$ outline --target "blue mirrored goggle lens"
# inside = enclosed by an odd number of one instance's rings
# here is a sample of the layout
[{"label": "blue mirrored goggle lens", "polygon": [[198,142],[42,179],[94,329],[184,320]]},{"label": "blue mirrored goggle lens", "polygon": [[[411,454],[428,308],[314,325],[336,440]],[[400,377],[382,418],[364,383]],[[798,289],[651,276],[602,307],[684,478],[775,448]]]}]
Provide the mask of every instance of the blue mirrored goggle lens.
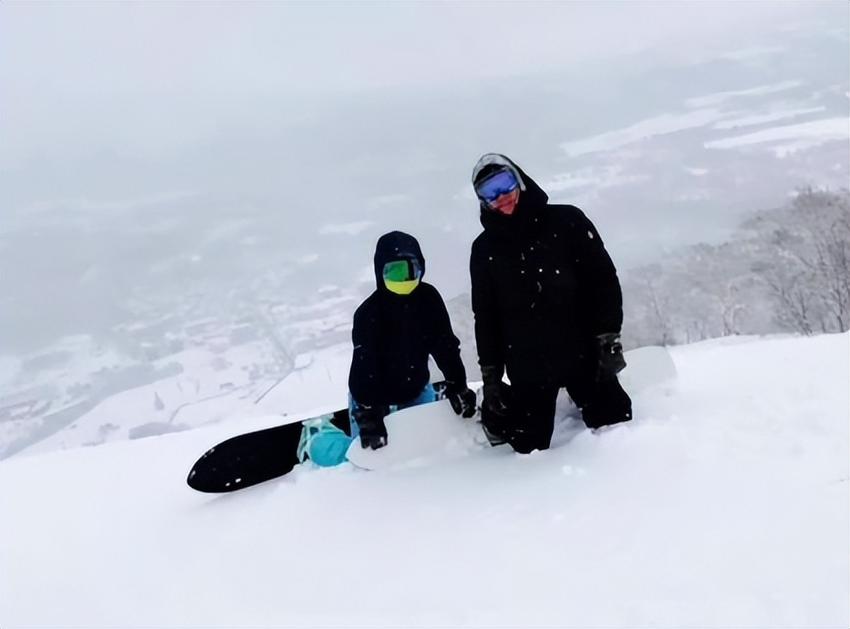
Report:
[{"label": "blue mirrored goggle lens", "polygon": [[479,197],[487,202],[495,201],[499,196],[514,191],[519,185],[515,176],[509,171],[501,171],[479,183],[476,187],[476,191]]}]

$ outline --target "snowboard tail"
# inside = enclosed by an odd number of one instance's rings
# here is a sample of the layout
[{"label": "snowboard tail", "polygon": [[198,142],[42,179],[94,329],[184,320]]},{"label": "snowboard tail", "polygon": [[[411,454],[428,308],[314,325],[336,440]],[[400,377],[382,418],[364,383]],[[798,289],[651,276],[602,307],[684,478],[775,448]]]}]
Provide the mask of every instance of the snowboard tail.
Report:
[{"label": "snowboard tail", "polygon": [[[285,475],[299,463],[297,452],[303,428],[303,423],[318,418],[311,418],[303,421],[252,432],[230,438],[214,446],[198,459],[189,473],[187,483],[193,489],[207,493],[224,493],[238,490]],[[342,409],[325,416],[338,428],[350,435],[349,409]]]}]

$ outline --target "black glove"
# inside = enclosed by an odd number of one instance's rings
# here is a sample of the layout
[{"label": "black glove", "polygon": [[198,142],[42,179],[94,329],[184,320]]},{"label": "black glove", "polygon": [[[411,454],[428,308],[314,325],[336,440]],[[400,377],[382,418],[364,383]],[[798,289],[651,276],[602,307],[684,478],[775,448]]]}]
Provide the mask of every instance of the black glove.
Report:
[{"label": "black glove", "polygon": [[623,351],[619,333],[604,333],[596,336],[597,362],[595,377],[596,382],[613,379],[617,374],[625,368],[626,362],[623,355]]},{"label": "black glove", "polygon": [[454,412],[459,415],[465,418],[470,418],[476,413],[476,394],[463,383],[447,383],[446,395]]},{"label": "black glove", "polygon": [[499,366],[482,366],[481,369],[483,384],[483,406],[496,415],[505,416],[508,412],[508,407],[503,395],[504,389],[502,385],[502,380],[503,368]]},{"label": "black glove", "polygon": [[387,431],[384,423],[384,419],[389,409],[383,405],[370,406],[360,405],[355,412],[355,420],[359,428],[359,435],[362,448],[377,450],[387,444]]},{"label": "black glove", "polygon": [[502,382],[503,368],[494,366],[482,366],[481,370],[483,382],[483,398],[481,412],[481,421],[484,432],[491,444],[495,446],[511,440],[516,431],[516,424],[510,412],[511,404],[511,394],[509,385]]}]

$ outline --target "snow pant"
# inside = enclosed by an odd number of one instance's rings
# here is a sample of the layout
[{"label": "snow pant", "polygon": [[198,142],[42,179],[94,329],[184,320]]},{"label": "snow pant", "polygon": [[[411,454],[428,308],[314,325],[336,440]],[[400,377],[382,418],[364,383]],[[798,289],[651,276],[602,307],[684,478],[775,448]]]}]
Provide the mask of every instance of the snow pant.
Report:
[{"label": "snow pant", "polygon": [[[553,431],[556,400],[560,387],[555,385],[514,382],[511,385],[510,418],[504,432],[504,437],[518,453],[528,453],[536,449],[543,450],[549,448]],[[590,429],[631,420],[632,416],[631,400],[615,377],[597,382],[581,378],[571,378],[566,385],[567,392],[581,411],[583,420]]]},{"label": "snow pant", "polygon": [[[397,404],[388,405],[388,412],[391,413],[395,411],[427,403],[436,401],[437,397],[436,392],[432,384],[428,383],[417,396],[410,400]],[[355,419],[357,412],[361,405],[353,397],[349,392],[349,406],[350,434],[352,438],[356,438],[360,431]]]}]

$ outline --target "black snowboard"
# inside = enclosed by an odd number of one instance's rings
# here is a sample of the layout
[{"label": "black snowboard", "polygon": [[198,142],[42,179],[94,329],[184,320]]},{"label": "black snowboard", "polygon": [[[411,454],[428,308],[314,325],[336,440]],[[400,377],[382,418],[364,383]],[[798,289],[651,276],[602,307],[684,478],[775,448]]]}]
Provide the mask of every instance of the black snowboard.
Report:
[{"label": "black snowboard", "polygon": [[[221,493],[234,491],[285,475],[298,464],[297,451],[304,423],[298,422],[260,430],[232,437],[210,448],[194,465],[188,475],[187,482],[192,489],[207,493]],[[350,435],[348,408],[333,412],[331,422]]]},{"label": "black snowboard", "polygon": [[[287,474],[298,464],[297,451],[304,422],[316,418],[310,418],[297,422],[234,436],[214,446],[199,458],[190,471],[187,480],[188,485],[195,490],[207,493],[226,493],[252,486]],[[347,408],[332,413],[331,422],[346,433],[350,434],[349,412]],[[445,382],[433,383],[439,400],[445,397]]]}]

